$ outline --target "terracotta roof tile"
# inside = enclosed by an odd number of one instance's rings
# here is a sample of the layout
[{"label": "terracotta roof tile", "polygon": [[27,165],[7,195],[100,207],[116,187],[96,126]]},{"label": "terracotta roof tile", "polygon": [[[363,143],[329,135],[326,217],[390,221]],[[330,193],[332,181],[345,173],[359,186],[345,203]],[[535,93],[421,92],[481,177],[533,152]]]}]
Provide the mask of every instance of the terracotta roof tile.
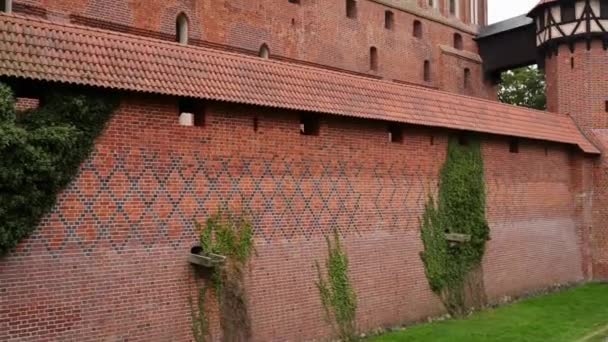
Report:
[{"label": "terracotta roof tile", "polygon": [[414,86],[362,77],[300,65],[268,60],[200,47],[185,46],[174,43],[96,29],[46,21],[41,19],[2,14],[0,18],[0,75],[160,94],[208,99],[398,122],[428,126],[441,127],[558,142],[577,145],[586,153],[599,153],[598,149],[585,138],[568,116],[519,108],[498,103]]}]

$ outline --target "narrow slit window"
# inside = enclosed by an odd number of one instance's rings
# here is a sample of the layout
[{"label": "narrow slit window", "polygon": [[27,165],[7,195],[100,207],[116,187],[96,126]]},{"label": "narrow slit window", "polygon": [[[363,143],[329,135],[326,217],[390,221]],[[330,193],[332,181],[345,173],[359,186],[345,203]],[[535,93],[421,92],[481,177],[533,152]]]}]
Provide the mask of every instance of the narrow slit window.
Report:
[{"label": "narrow slit window", "polygon": [[463,48],[463,38],[461,34],[457,33],[455,33],[453,37],[453,45],[455,49],[462,50]]},{"label": "narrow slit window", "polygon": [[298,5],[300,4],[300,0],[288,0],[290,4],[291,3],[294,4],[298,4]]},{"label": "narrow slit window", "polygon": [[300,118],[300,134],[310,136],[318,136],[320,129],[320,124],[318,116],[311,114],[302,114]]},{"label": "narrow slit window", "polygon": [[560,7],[561,17],[561,21],[565,23],[566,22],[570,22],[575,21],[576,16],[575,5],[575,1],[568,3],[563,3]]},{"label": "narrow slit window", "polygon": [[181,44],[188,44],[189,38],[189,30],[188,19],[186,15],[182,13],[177,17],[176,22],[176,41]]},{"label": "narrow slit window", "polygon": [[471,72],[469,68],[465,68],[464,71],[464,85],[463,83],[464,89],[468,89],[470,88],[470,84]]},{"label": "narrow slit window", "polygon": [[253,121],[253,128],[254,132],[258,132],[259,128],[259,120],[257,116],[254,116]]},{"label": "narrow slit window", "polygon": [[394,26],[394,13],[391,11],[387,11],[389,10],[385,11],[385,28],[388,30],[393,30]]},{"label": "narrow slit window", "polygon": [[178,107],[179,123],[182,126],[192,126],[203,127],[205,124],[205,108],[203,104],[199,101],[192,99],[180,99],[178,103]]},{"label": "narrow slit window", "polygon": [[509,143],[509,152],[512,153],[519,153],[519,140],[515,139],[511,139]]},{"label": "narrow slit window", "polygon": [[431,80],[431,68],[429,59],[424,61],[423,72],[423,80],[426,82],[430,82]]},{"label": "narrow slit window", "polygon": [[390,143],[403,143],[403,130],[401,126],[396,124],[392,124],[388,126],[388,139]]},{"label": "narrow slit window", "polygon": [[346,16],[353,19],[357,17],[357,1],[355,0],[346,0]]},{"label": "narrow slit window", "polygon": [[606,100],[605,103],[605,112],[608,113],[608,100]]},{"label": "narrow slit window", "polygon": [[420,37],[421,39],[423,34],[422,31],[422,24],[420,21],[416,20],[415,20],[413,24],[413,36],[420,39]]},{"label": "narrow slit window", "polygon": [[370,64],[370,70],[375,71],[379,70],[378,69],[378,52],[376,47],[371,47],[370,50],[370,54],[369,58]]}]

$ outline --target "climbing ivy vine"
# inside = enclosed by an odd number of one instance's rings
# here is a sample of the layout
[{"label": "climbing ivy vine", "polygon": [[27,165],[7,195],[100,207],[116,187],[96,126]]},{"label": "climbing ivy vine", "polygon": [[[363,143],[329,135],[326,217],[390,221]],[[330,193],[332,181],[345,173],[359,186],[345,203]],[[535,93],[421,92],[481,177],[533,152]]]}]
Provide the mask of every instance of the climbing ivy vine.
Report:
[{"label": "climbing ivy vine", "polygon": [[[489,239],[489,228],[485,214],[486,205],[483,163],[480,145],[478,139],[470,139],[466,145],[459,143],[458,139],[450,139],[445,163],[441,171],[437,202],[431,197],[426,205],[421,224],[421,235],[424,246],[424,250],[421,255],[431,289],[439,295],[451,315],[463,315],[469,307],[479,307],[485,303],[485,294],[481,270],[481,263],[485,250],[486,243]],[[445,235],[454,233],[469,237],[470,241],[454,243],[447,240]]]},{"label": "climbing ivy vine", "polygon": [[10,87],[0,83],[0,170],[0,247],[0,256],[6,254],[35,229],[44,214],[48,212],[55,204],[57,195],[76,175],[80,164],[89,156],[95,141],[113,112],[117,103],[112,96],[95,94],[80,94],[72,91],[60,90],[51,90],[40,99],[41,106],[34,110],[17,115],[15,98]]},{"label": "climbing ivy vine", "polygon": [[327,237],[328,252],[328,257],[326,261],[327,279],[323,277],[319,263],[315,264],[318,274],[317,286],[325,312],[326,319],[332,326],[342,341],[354,341],[356,337],[356,321],[357,299],[356,294],[351,284],[348,266],[348,257],[340,242],[339,233],[334,230],[333,244],[329,237]]},{"label": "climbing ivy vine", "polygon": [[[226,260],[224,265],[215,267],[211,275],[211,280],[220,309],[220,320],[224,341],[244,341],[249,340],[251,333],[251,327],[246,295],[244,280],[245,271],[249,260],[254,250],[252,225],[245,215],[238,216],[229,211],[224,209],[208,218],[204,226],[197,222],[196,225],[200,231],[200,242],[202,250],[207,253],[212,253],[225,256]],[[199,294],[198,313],[193,315],[193,332],[197,341],[205,341],[208,324],[204,310],[204,298],[206,291],[205,284]]]}]

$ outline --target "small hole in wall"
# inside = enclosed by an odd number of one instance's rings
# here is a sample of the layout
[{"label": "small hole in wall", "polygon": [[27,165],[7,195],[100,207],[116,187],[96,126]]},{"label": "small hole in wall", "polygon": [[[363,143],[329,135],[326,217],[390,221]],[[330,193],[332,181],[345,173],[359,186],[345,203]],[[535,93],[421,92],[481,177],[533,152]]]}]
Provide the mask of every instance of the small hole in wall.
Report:
[{"label": "small hole in wall", "polygon": [[509,143],[509,152],[512,153],[519,153],[519,141],[516,139],[512,139]]},{"label": "small hole in wall", "polygon": [[300,118],[300,135],[318,136],[320,129],[320,124],[319,119],[316,115],[307,113],[308,114],[302,114]]},{"label": "small hole in wall", "polygon": [[256,115],[253,119],[253,126],[254,132],[258,132],[259,126],[259,121],[257,116]]},{"label": "small hole in wall", "polygon": [[205,109],[203,104],[199,101],[191,99],[180,99],[178,105],[179,124],[182,126],[192,126],[203,127],[205,124]]},{"label": "small hole in wall", "polygon": [[291,25],[294,26],[295,26],[296,22],[294,18],[292,18],[291,21]]},{"label": "small hole in wall", "polygon": [[388,138],[389,142],[394,143],[403,143],[403,131],[401,126],[399,125],[392,124],[388,126]]},{"label": "small hole in wall", "polygon": [[570,62],[571,69],[574,69],[575,64],[574,57],[571,57]]},{"label": "small hole in wall", "polygon": [[458,137],[458,141],[459,145],[464,146],[468,146],[469,144],[469,140],[467,135],[465,134],[459,134]]},{"label": "small hole in wall", "polygon": [[608,114],[608,100],[606,100],[605,103],[605,112],[607,112]]},{"label": "small hole in wall", "polygon": [[430,135],[430,144],[431,146],[435,145],[435,142],[434,135]]}]

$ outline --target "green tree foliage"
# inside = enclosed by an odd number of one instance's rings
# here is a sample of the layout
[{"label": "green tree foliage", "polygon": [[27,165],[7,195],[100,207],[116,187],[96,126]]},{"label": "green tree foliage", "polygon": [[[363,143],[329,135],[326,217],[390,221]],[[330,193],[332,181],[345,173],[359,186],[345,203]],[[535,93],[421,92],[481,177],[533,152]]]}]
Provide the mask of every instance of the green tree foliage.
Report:
[{"label": "green tree foliage", "polygon": [[348,258],[340,242],[339,234],[336,229],[334,233],[334,242],[332,246],[331,240],[327,237],[328,253],[328,258],[326,262],[327,276],[327,281],[322,275],[321,269],[318,261],[316,264],[318,275],[318,280],[317,285],[325,311],[326,319],[333,327],[342,341],[353,341],[356,337],[356,320],[357,300],[355,292],[350,281],[348,266]]},{"label": "green tree foliage", "polygon": [[81,163],[87,158],[93,148],[96,137],[100,134],[115,108],[116,102],[106,96],[77,94],[69,91],[52,91],[41,99],[42,107],[17,116],[15,108],[15,99],[10,87],[0,83],[0,157],[2,161],[0,165],[0,239],[0,256],[6,254],[35,229],[43,215],[49,211],[55,203],[57,195],[75,176]]},{"label": "green tree foliage", "polygon": [[[466,296],[486,296],[482,293],[467,293],[469,278],[480,266],[484,254],[486,242],[489,238],[489,227],[485,217],[485,190],[483,164],[479,140],[473,139],[466,146],[459,144],[458,139],[449,139],[447,158],[441,172],[437,204],[431,197],[428,202],[421,223],[421,235],[425,250],[421,254],[429,283],[433,291],[440,295],[447,309],[451,314],[458,315],[464,313],[467,300]],[[470,241],[452,244],[445,238],[448,233],[464,234],[470,236]]]},{"label": "green tree foliage", "polygon": [[504,72],[501,76],[501,81],[499,85],[498,96],[499,100],[504,103],[541,110],[546,110],[545,78],[543,73],[535,66],[530,66],[516,69]]}]

